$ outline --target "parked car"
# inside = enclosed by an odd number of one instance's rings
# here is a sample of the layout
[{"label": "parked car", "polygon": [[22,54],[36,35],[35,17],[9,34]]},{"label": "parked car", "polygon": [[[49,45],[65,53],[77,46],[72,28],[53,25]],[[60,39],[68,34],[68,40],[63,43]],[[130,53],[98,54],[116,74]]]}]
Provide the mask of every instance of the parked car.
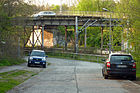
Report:
[{"label": "parked car", "polygon": [[33,14],[32,17],[39,17],[48,16],[52,16],[57,14],[52,11],[42,11],[36,14]]},{"label": "parked car", "polygon": [[131,78],[131,80],[136,80],[136,63],[130,54],[118,53],[112,53],[108,55],[110,56],[105,60],[104,58],[103,62],[104,60],[104,65],[102,69],[102,74],[105,79],[108,79],[109,76],[123,76]]},{"label": "parked car", "polygon": [[34,65],[39,66],[41,65],[43,68],[46,68],[46,57],[48,56],[45,55],[45,51],[41,50],[32,50],[32,51],[28,58],[28,62],[27,66],[29,67],[32,66],[36,66]]}]

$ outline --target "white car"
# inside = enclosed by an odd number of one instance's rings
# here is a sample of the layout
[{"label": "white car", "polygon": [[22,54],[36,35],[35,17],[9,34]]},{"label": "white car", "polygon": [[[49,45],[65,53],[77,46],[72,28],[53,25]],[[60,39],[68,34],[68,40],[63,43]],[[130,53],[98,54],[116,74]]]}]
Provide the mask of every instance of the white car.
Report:
[{"label": "white car", "polygon": [[52,11],[42,11],[36,14],[33,14],[32,17],[39,17],[48,16],[52,16],[57,14]]}]

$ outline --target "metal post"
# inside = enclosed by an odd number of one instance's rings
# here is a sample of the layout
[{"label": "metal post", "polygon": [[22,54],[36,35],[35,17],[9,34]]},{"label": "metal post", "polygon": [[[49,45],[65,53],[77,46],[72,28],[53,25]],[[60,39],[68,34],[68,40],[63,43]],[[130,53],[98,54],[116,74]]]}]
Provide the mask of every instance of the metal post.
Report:
[{"label": "metal post", "polygon": [[60,0],[60,14],[62,14],[62,0]]},{"label": "metal post", "polygon": [[25,37],[26,33],[25,35],[26,31],[26,26],[24,26],[24,49],[26,44],[25,43]]},{"label": "metal post", "polygon": [[20,36],[18,39],[18,57],[20,57]]},{"label": "metal post", "polygon": [[85,27],[85,44],[84,47],[86,51],[87,38],[87,29]]},{"label": "metal post", "polygon": [[123,28],[122,26],[121,38],[121,50],[124,51],[124,43],[123,32]]},{"label": "metal post", "polygon": [[112,31],[111,26],[111,11],[110,14],[110,25],[109,38],[109,54],[111,54],[112,46],[112,41],[111,43],[112,40],[111,29]]},{"label": "metal post", "polygon": [[65,51],[67,51],[67,26],[65,26]]},{"label": "metal post", "polygon": [[44,25],[42,25],[42,48],[44,48]]},{"label": "metal post", "polygon": [[34,34],[35,30],[34,32],[34,26],[31,28],[33,29],[32,36],[32,46],[34,49]]},{"label": "metal post", "polygon": [[101,53],[102,55],[103,45],[103,27],[101,27]]},{"label": "metal post", "polygon": [[75,17],[75,28],[76,32],[75,37],[75,41],[76,53],[78,53],[78,17]]}]

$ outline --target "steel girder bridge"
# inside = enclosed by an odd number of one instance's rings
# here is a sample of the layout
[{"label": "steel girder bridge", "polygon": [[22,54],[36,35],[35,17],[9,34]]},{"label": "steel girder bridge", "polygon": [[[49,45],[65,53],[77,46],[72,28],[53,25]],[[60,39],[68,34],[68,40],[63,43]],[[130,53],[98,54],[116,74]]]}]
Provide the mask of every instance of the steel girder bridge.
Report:
[{"label": "steel girder bridge", "polygon": [[[109,27],[113,28],[115,26],[123,26],[119,24],[121,20],[117,18],[109,18],[109,17],[105,15],[103,16],[102,14],[98,15],[68,15],[64,15],[60,14],[62,15],[46,16],[36,18],[28,17],[24,18],[18,17],[20,18],[14,18],[12,21],[14,25],[19,25],[24,27],[24,35],[27,35],[26,27],[30,26],[31,28],[32,26],[32,31],[31,31],[33,34],[32,38],[32,42],[30,42],[32,46],[30,47],[34,48],[35,47],[35,43],[38,41],[40,42],[41,48],[44,48],[44,29],[48,28],[49,29],[55,29],[59,26],[65,26],[65,50],[67,50],[67,26],[74,26],[75,28],[75,52],[78,53],[78,36],[79,32],[84,30],[85,32],[85,48],[86,46],[86,28],[90,26],[91,27],[101,27],[101,49],[103,49],[103,31],[104,27]],[[38,29],[34,27],[40,27],[41,29],[40,35],[42,35],[41,39],[42,40],[38,39],[40,37],[36,35],[37,38],[36,41],[35,40],[34,34],[36,34],[35,29]],[[26,41],[24,41],[24,47],[25,47],[29,39]],[[78,27],[81,26],[81,27],[79,30]]]}]

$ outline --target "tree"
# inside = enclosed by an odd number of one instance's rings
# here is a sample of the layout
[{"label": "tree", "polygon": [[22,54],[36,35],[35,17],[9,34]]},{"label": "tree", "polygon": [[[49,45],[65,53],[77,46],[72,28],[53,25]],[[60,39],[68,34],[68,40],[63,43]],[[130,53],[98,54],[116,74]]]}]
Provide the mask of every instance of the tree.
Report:
[{"label": "tree", "polygon": [[30,16],[34,11],[35,8],[36,10],[36,6],[34,5],[30,5],[24,2],[22,1],[24,0],[0,0],[0,55],[1,53],[3,57],[5,54],[7,58],[7,56],[13,57],[17,56],[18,52],[17,54],[18,49],[17,51],[19,45],[18,42],[20,36],[21,40],[21,43],[19,44],[23,46],[23,42],[22,39],[24,34],[22,33],[24,33],[23,28],[22,26],[18,26],[12,25],[11,20],[11,18],[19,16]]},{"label": "tree", "polygon": [[59,11],[60,10],[60,6],[58,5],[52,5],[51,8],[52,11]]},{"label": "tree", "polygon": [[80,0],[78,4],[77,9],[81,11],[102,11],[102,8],[106,8],[112,11],[116,8],[115,7],[116,4],[114,0],[87,0],[89,1],[85,0]]},{"label": "tree", "polygon": [[116,11],[120,13],[121,12],[124,14],[122,15],[126,17],[126,20],[129,20],[129,25],[127,25],[127,21],[124,22],[126,22],[125,25],[126,23],[126,28],[129,28],[128,36],[127,40],[129,40],[129,45],[132,45],[133,47],[133,49],[128,50],[131,51],[137,60],[137,61],[140,60],[140,41],[139,43],[140,39],[140,25],[139,27],[140,23],[140,5],[139,7],[140,1],[138,0],[120,0],[120,2],[118,2]]},{"label": "tree", "polygon": [[0,7],[1,11],[3,11],[8,14],[9,17],[22,16],[29,16],[33,14],[35,10],[36,12],[37,8],[35,5],[31,5],[27,3],[26,3],[22,0],[1,0],[0,3]]}]

